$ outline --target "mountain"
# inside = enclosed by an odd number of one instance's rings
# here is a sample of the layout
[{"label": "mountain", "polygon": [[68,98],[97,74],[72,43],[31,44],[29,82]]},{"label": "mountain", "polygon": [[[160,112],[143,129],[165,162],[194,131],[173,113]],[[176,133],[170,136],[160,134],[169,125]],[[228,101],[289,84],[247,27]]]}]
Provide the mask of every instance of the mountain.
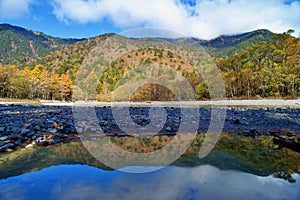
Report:
[{"label": "mountain", "polygon": [[31,61],[47,54],[53,51],[61,48],[65,46],[73,44],[79,41],[78,39],[63,39],[49,36],[44,34],[40,32],[36,32],[19,27],[6,24],[0,24],[0,42],[1,46],[0,51],[0,63],[9,64],[20,64],[27,63]]},{"label": "mountain", "polygon": [[[244,50],[253,45],[263,41],[269,42],[273,34],[273,33],[267,30],[259,30],[237,35],[227,36],[221,36],[211,40],[203,40],[195,38],[178,38],[174,39],[166,38],[127,38],[119,36],[119,41],[114,41],[120,44],[102,44],[101,41],[105,41],[108,37],[114,36],[116,34],[110,33],[87,39],[71,45],[66,46],[56,51],[53,51],[46,55],[30,63],[31,68],[38,63],[44,65],[48,68],[60,74],[64,73],[70,69],[73,69],[82,64],[83,61],[90,51],[97,46],[102,45],[107,52],[112,50],[107,48],[120,49],[127,45],[134,46],[138,45],[142,48],[152,46],[165,45],[163,46],[177,45],[196,50],[202,47],[207,51],[214,57],[228,57]],[[128,51],[126,48],[122,51]],[[104,64],[108,64],[106,61]]]},{"label": "mountain", "polygon": [[[83,39],[63,39],[46,35],[40,32],[36,32],[19,27],[6,24],[0,24],[0,42],[1,46],[0,53],[0,63],[7,64],[15,64],[24,66],[32,61],[44,56],[59,49],[66,47],[82,40]],[[212,54],[217,57],[229,57],[242,50],[244,50],[248,47],[262,41],[269,41],[273,33],[267,30],[255,30],[257,31],[234,35],[223,35],[211,40],[203,40],[195,38],[178,38],[174,39],[166,38],[140,38],[135,40],[145,40],[157,43],[158,42],[166,42],[179,45],[184,45],[194,47],[204,47]]]},{"label": "mountain", "polygon": [[[155,42],[151,39],[137,39],[127,38],[119,35],[111,34],[106,34],[100,36],[81,41],[74,44],[53,52],[30,63],[29,66],[31,70],[36,66],[40,65],[44,66],[47,70],[57,74],[63,74],[68,73],[70,77],[73,81],[77,80],[77,85],[84,84],[80,85],[87,90],[90,82],[97,83],[97,90],[103,97],[108,95],[106,100],[111,99],[108,97],[118,84],[121,79],[131,79],[135,77],[131,74],[137,74],[134,69],[142,66],[146,67],[139,72],[140,78],[150,76],[148,73],[150,68],[156,73],[155,78],[162,76],[169,79],[176,77],[174,71],[186,78],[191,84],[195,88],[202,80],[198,72],[197,66],[211,66],[212,59],[208,53],[200,48],[190,46],[174,44],[164,40]],[[91,97],[88,93],[84,95]]]},{"label": "mountain", "polygon": [[[82,40],[68,40],[56,38],[52,38],[41,33],[35,33],[16,27],[11,31],[11,35],[18,35],[24,43],[31,45],[52,41],[48,50],[58,48],[45,55],[35,55],[36,59],[21,60],[17,65],[18,69],[13,65],[0,65],[0,97],[54,99],[69,100],[75,97],[80,100],[84,99],[110,101],[113,94],[119,94],[115,100],[119,100],[131,93],[131,100],[173,100],[178,94],[186,98],[180,100],[191,100],[187,88],[181,89],[187,79],[198,99],[206,99],[210,97],[206,81],[214,81],[219,73],[223,78],[227,97],[236,98],[285,97],[297,98],[300,94],[300,40],[291,36],[289,32],[281,34],[275,34],[265,30],[260,30],[233,36],[221,36],[209,41],[192,38],[178,38],[174,39],[162,38],[129,38],[116,34],[110,33]],[[177,94],[159,86],[158,82],[163,81],[170,83]],[[3,48],[13,47],[17,51],[7,52],[4,57],[13,58],[8,55],[21,51],[14,45],[1,44]],[[155,83],[142,87],[134,83],[142,82],[150,77]],[[8,33],[1,31],[1,36]],[[205,72],[205,82],[202,76]],[[214,70],[215,65],[219,71]]]},{"label": "mountain", "polygon": [[274,34],[268,30],[264,29],[260,29],[262,30],[257,30],[250,32],[234,35],[222,35],[214,39],[210,40],[203,40],[195,38],[185,38],[167,39],[163,39],[165,40],[175,44],[186,45],[196,47],[204,47],[208,49],[214,56],[219,57],[228,57],[233,55],[251,46],[260,42],[265,41],[269,42]]}]

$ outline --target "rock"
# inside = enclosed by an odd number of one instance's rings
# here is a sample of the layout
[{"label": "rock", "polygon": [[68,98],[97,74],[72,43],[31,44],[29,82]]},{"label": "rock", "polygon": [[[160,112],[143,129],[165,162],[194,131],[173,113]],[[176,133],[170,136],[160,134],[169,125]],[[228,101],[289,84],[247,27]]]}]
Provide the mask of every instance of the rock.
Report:
[{"label": "rock", "polygon": [[3,141],[0,141],[0,147],[4,145],[5,144],[7,143]]},{"label": "rock", "polygon": [[55,122],[51,119],[48,119],[47,122],[50,126],[51,125]]},{"label": "rock", "polygon": [[62,131],[64,131],[62,132],[69,134],[67,133],[72,133],[76,132],[75,126],[71,123],[66,123],[68,124],[65,124]]},{"label": "rock", "polygon": [[37,145],[31,144],[29,144],[24,147],[28,149],[30,148],[33,148]]},{"label": "rock", "polygon": [[11,134],[10,139],[15,140],[22,139],[22,137],[18,134]]},{"label": "rock", "polygon": [[2,136],[1,138],[0,136],[0,141],[4,141],[9,139],[9,136]]},{"label": "rock", "polygon": [[18,139],[17,142],[16,140],[14,144],[17,146],[21,146],[22,144],[22,143],[21,139]]},{"label": "rock", "polygon": [[161,124],[158,124],[154,127],[159,128],[163,127],[162,126]]},{"label": "rock", "polygon": [[238,119],[234,119],[234,122],[232,123],[236,124],[240,124],[240,120]]},{"label": "rock", "polygon": [[31,137],[35,135],[36,134],[35,131],[31,131],[27,133],[27,137]]},{"label": "rock", "polygon": [[174,123],[180,124],[181,122],[181,120],[180,119],[176,119],[175,118]]},{"label": "rock", "polygon": [[32,125],[30,124],[24,124],[23,128],[24,127],[26,129],[27,129]]},{"label": "rock", "polygon": [[12,143],[8,143],[4,145],[0,148],[0,150],[2,150],[12,149],[16,146]]},{"label": "rock", "polygon": [[256,129],[257,128],[251,128],[249,131],[249,136],[251,137],[255,137],[257,132]]},{"label": "rock", "polygon": [[15,134],[19,134],[20,132],[20,128],[18,127],[13,127],[11,130],[12,133]]},{"label": "rock", "polygon": [[90,130],[92,132],[96,132],[97,130],[97,128],[93,127],[91,127]]},{"label": "rock", "polygon": [[46,136],[37,138],[37,140],[36,141],[38,146],[47,146],[48,144],[48,142],[45,137]]},{"label": "rock", "polygon": [[172,127],[168,126],[167,128],[166,126],[166,131],[168,132],[172,132],[173,131]]},{"label": "rock", "polygon": [[58,126],[56,122],[53,122],[52,126],[55,128],[57,128],[57,126]]},{"label": "rock", "polygon": [[145,127],[140,127],[139,130],[144,131],[148,129]]},{"label": "rock", "polygon": [[47,140],[39,140],[37,143],[38,146],[47,146],[49,144]]},{"label": "rock", "polygon": [[250,134],[255,134],[256,132],[256,128],[250,128]]},{"label": "rock", "polygon": [[81,128],[77,128],[76,130],[79,134],[83,133],[83,129]]},{"label": "rock", "polygon": [[56,135],[50,135],[46,138],[51,139],[52,139],[56,137]]},{"label": "rock", "polygon": [[59,133],[55,135],[55,138],[63,138],[63,136],[64,134]]},{"label": "rock", "polygon": [[0,133],[3,133],[5,131],[5,127],[0,127]]},{"label": "rock", "polygon": [[57,130],[54,128],[48,128],[47,132],[48,132],[52,134],[57,133]]},{"label": "rock", "polygon": [[27,135],[27,134],[30,130],[26,128],[22,128],[20,132],[21,135],[23,136]]},{"label": "rock", "polygon": [[57,126],[56,129],[60,131],[63,131],[63,126]]},{"label": "rock", "polygon": [[49,145],[55,144],[55,140],[53,139],[51,139],[47,142],[49,142]]},{"label": "rock", "polygon": [[250,134],[250,132],[248,131],[244,131],[243,134],[245,136],[249,136]]},{"label": "rock", "polygon": [[65,138],[69,138],[69,135],[65,134],[64,133],[63,138],[67,139]]},{"label": "rock", "polygon": [[42,130],[41,129],[40,125],[35,125],[37,126],[34,126],[33,130],[38,131]]}]

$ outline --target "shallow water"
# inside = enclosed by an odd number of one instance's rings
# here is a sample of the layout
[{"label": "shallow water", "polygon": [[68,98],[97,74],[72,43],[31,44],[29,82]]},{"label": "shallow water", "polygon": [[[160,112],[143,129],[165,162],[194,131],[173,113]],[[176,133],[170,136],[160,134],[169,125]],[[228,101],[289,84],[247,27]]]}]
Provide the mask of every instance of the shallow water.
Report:
[{"label": "shallow water", "polygon": [[[11,153],[0,154],[0,199],[137,199],[273,199],[300,199],[300,153],[273,145],[271,137],[263,136],[254,139],[235,135],[223,134],[217,144],[207,157],[201,159],[197,156],[203,139],[203,135],[197,135],[190,147],[180,158],[169,166],[163,167],[149,163],[145,166],[122,166],[117,170],[109,168],[94,158],[85,148],[81,142],[74,142],[54,145],[48,148],[42,147],[34,149],[22,149]],[[133,143],[134,138],[111,138],[115,144],[124,149],[135,151],[152,151],[165,145],[173,137],[161,136],[150,139],[139,139]],[[135,172],[154,171],[149,173],[137,173]],[[136,173],[126,173],[122,171],[131,171]]]},{"label": "shallow water", "polygon": [[233,170],[221,170],[210,165],[204,165],[190,168],[186,167],[168,167],[155,172],[144,174],[130,174],[118,171],[108,171],[85,165],[60,165],[46,168],[37,172],[33,172],[15,177],[10,178],[1,181],[0,189],[0,196],[4,199],[105,199],[295,199],[299,199],[300,195],[300,179],[299,175],[294,175],[295,183],[289,183],[283,180],[275,178],[271,176],[263,177],[258,176]]}]

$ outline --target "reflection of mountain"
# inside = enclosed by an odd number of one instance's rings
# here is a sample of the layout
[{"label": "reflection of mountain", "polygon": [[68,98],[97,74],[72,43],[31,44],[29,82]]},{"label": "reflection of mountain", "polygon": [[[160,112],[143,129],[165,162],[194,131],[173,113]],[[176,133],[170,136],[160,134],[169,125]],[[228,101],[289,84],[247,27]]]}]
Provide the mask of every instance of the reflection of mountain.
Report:
[{"label": "reflection of mountain", "polygon": [[[299,173],[300,154],[283,148],[279,149],[274,146],[271,137],[261,136],[254,139],[240,136],[223,134],[219,141],[211,153],[203,159],[198,158],[199,149],[204,138],[204,135],[197,135],[193,143],[183,156],[171,165],[177,166],[192,167],[208,164],[224,170],[232,169],[250,173],[261,176],[268,176],[272,174],[275,177],[282,178],[290,182],[294,181],[290,174]],[[64,164],[84,164],[94,166],[102,169],[111,170],[102,164],[93,157],[89,153],[80,142],[71,142],[73,143],[60,144],[49,147],[51,148],[24,149],[8,154],[2,154],[0,158],[0,164],[1,178],[5,178],[45,168],[49,166]],[[137,152],[147,152],[159,149],[170,142],[173,138],[166,136],[161,137],[143,138],[121,137],[123,138],[111,138],[111,141],[126,151]],[[120,159],[120,155],[117,155],[111,159]],[[169,154],[164,156],[172,156],[173,152],[169,152]],[[177,150],[174,147],[174,152]]]}]

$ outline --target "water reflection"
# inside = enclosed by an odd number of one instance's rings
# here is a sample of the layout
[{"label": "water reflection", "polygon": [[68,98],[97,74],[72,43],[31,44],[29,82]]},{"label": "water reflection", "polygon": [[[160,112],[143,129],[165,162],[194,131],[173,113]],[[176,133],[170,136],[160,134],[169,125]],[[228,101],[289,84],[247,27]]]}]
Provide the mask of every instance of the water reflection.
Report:
[{"label": "water reflection", "polygon": [[[23,149],[0,155],[0,194],[0,199],[94,199],[300,199],[300,165],[300,154],[289,149],[279,147],[272,142],[272,137],[262,136],[252,138],[235,135],[223,134],[215,147],[208,156],[202,159],[197,156],[205,135],[199,134],[195,138],[189,149],[180,158],[170,166],[152,173],[140,174],[124,173],[107,167],[90,155],[81,142],[64,143],[51,146],[47,148]],[[125,150],[140,153],[154,151],[169,143],[172,137],[164,136],[150,138],[115,137],[109,138],[112,142]],[[161,166],[150,162],[147,166],[120,166],[126,171],[151,171]],[[110,154],[111,159],[123,159],[127,156]],[[173,151],[169,151],[163,156],[172,156]]]},{"label": "water reflection", "polygon": [[[202,159],[198,157],[200,148],[204,138],[203,134],[199,134],[195,138],[189,149],[176,162],[172,163],[173,166],[186,167],[195,167],[203,165],[211,165],[223,170],[235,170],[253,174],[259,176],[271,176],[282,179],[292,183],[296,181],[291,174],[300,174],[300,153],[285,148],[281,148],[273,144],[272,137],[264,136],[260,136],[255,138],[251,138],[235,135],[223,134],[214,148],[209,155]],[[34,149],[21,149],[9,154],[0,154],[0,179],[21,175],[26,173],[43,169],[52,166],[67,164],[80,164],[92,166],[106,170],[112,170],[96,159],[85,149],[81,142],[72,142],[70,143],[53,145],[48,148],[43,147]],[[110,138],[114,144],[128,151],[139,153],[154,151],[169,143],[172,137],[164,136],[157,136],[149,138],[134,138],[130,137],[114,138]],[[105,151],[106,155],[114,162],[129,159],[126,155],[115,154]],[[171,150],[161,156],[170,157],[175,152],[176,154],[176,149]],[[162,166],[157,163],[149,162],[146,166]],[[135,160],[129,160],[132,164],[129,166],[136,165]],[[123,162],[120,162],[120,167],[126,167]],[[135,168],[129,168],[132,170]]]},{"label": "water reflection", "polygon": [[130,174],[117,171],[108,171],[84,165],[62,165],[46,168],[37,172],[30,173],[0,181],[0,199],[7,199],[91,199],[293,199],[300,199],[300,175],[293,175],[296,182],[293,184],[281,179],[277,179],[271,176],[262,177],[242,172],[231,170],[221,170],[215,167],[208,165],[204,165],[190,168],[180,167],[168,167],[152,173],[144,174]]}]

